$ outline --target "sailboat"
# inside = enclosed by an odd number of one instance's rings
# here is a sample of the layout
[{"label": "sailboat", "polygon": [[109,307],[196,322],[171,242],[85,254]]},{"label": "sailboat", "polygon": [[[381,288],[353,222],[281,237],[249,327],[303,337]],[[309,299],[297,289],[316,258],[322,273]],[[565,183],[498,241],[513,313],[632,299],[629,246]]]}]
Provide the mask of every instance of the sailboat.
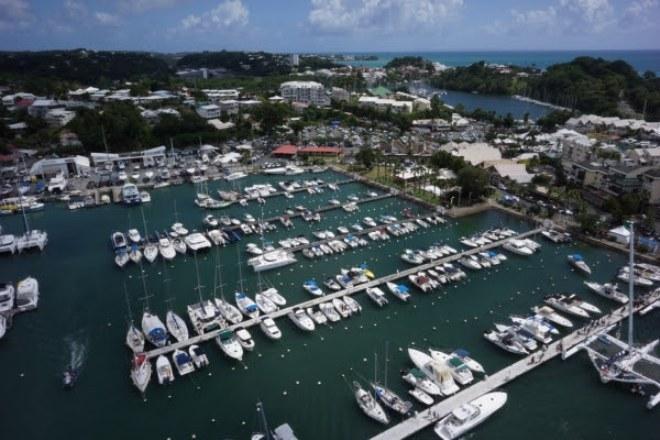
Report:
[{"label": "sailboat", "polygon": [[403,415],[408,414],[412,408],[412,403],[408,401],[405,401],[394,392],[387,387],[387,375],[388,353],[388,345],[386,342],[385,361],[384,384],[379,384],[377,381],[377,376],[376,372],[377,364],[376,360],[377,360],[376,354],[374,354],[374,358],[375,362],[374,367],[375,373],[374,382],[370,383],[376,397],[387,407],[394,411]]},{"label": "sailboat", "polygon": [[42,252],[48,242],[48,237],[47,232],[35,229],[31,229],[25,212],[25,205],[23,202],[23,192],[20,188],[16,188],[19,194],[21,210],[24,224],[25,231],[24,235],[20,236],[16,239],[16,248],[20,254],[23,250],[28,250],[33,248],[37,248]]},{"label": "sailboat", "polygon": [[147,232],[146,223],[142,206],[140,209],[143,223],[144,237],[145,242],[144,247],[142,252],[144,257],[149,263],[153,263],[157,257],[159,253],[158,246],[150,242]]},{"label": "sailboat", "polygon": [[358,381],[353,381],[354,396],[359,406],[366,415],[383,424],[389,424],[389,418],[386,413],[378,402],[369,392],[364,389]]},{"label": "sailboat", "polygon": [[129,348],[135,353],[141,353],[144,349],[145,343],[145,339],[144,335],[134,324],[127,291],[125,284],[124,287],[125,294],[129,315],[129,323],[127,332],[126,337],[126,343]]},{"label": "sailboat", "polygon": [[146,288],[145,275],[142,265],[140,265],[141,275],[140,277],[142,281],[144,294],[145,306],[141,322],[142,330],[147,340],[156,347],[162,347],[166,345],[168,337],[166,329],[159,317],[157,315],[150,312],[148,301],[149,296]]},{"label": "sailboat", "polygon": [[235,300],[236,304],[241,312],[252,319],[255,319],[259,317],[260,312],[258,307],[254,300],[253,300],[248,296],[244,293],[244,289],[242,275],[240,255],[240,247],[237,246],[238,261],[239,281],[240,290],[235,292]]},{"label": "sailboat", "polygon": [[141,393],[144,393],[150,381],[152,373],[152,366],[145,354],[141,353],[134,356],[132,361],[132,365],[130,375],[133,384],[139,389]]},{"label": "sailboat", "polygon": [[222,328],[226,327],[226,322],[220,313],[220,311],[214,302],[210,300],[203,300],[201,291],[203,287],[201,284],[197,259],[195,254],[193,253],[197,280],[197,285],[194,289],[198,291],[199,299],[199,303],[188,305],[187,311],[190,321],[191,321],[196,332],[200,335],[211,329],[219,327]]},{"label": "sailboat", "polygon": [[[220,259],[218,251],[216,247],[216,265],[214,269],[214,291],[213,296],[215,305],[224,319],[233,324],[239,324],[243,319],[243,314],[239,311],[240,310],[225,299],[224,294],[221,271],[221,267],[219,264]],[[218,288],[220,292],[220,298],[217,297]]]}]

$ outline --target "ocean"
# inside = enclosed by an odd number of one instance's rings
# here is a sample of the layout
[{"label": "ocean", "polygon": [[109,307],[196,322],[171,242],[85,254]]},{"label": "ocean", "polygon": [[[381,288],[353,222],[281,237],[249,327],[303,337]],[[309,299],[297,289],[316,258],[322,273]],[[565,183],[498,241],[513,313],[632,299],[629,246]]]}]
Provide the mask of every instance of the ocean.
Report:
[{"label": "ocean", "polygon": [[[364,310],[361,315],[304,335],[286,317],[276,321],[283,333],[281,341],[268,341],[257,327],[249,329],[257,344],[254,352],[246,354],[242,364],[228,360],[212,340],[200,346],[210,359],[210,366],[165,386],[157,385],[155,374],[143,400],[129,380],[129,354],[124,342],[128,313],[124,292],[127,287],[134,319],[138,321],[144,304],[138,266],[130,265],[123,270],[114,266],[109,243],[110,232],[141,226],[140,209],[115,205],[69,212],[65,206],[49,205],[44,211],[29,214],[32,226],[49,231],[49,243],[44,252],[0,258],[0,280],[16,282],[29,274],[40,281],[41,300],[36,311],[16,316],[14,326],[0,342],[0,414],[1,438],[9,440],[70,439],[247,439],[258,426],[255,404],[262,400],[270,426],[289,422],[300,440],[366,439],[384,428],[361,413],[345,381],[373,379],[375,351],[379,354],[378,376],[402,396],[408,396],[398,371],[411,367],[405,351],[408,346],[468,349],[491,373],[518,360],[484,340],[481,333],[495,322],[505,322],[510,313],[523,314],[552,292],[575,292],[607,310],[615,306],[587,291],[582,278],[566,262],[566,254],[580,252],[593,269],[592,280],[612,280],[626,256],[584,244],[556,245],[543,241],[541,251],[530,258],[511,256],[497,268],[470,273],[467,281],[425,295],[413,289],[410,303],[401,303],[388,293],[390,304],[379,309],[363,294],[356,295]],[[471,439],[584,439],[657,439],[657,410],[646,410],[645,401],[622,386],[601,384],[585,353],[566,361],[554,360],[503,388],[509,395],[507,405],[467,437]],[[417,231],[411,235],[316,260],[299,257],[298,263],[264,274],[292,304],[311,298],[300,286],[308,278],[320,280],[366,261],[378,277],[407,266],[399,257],[403,250],[426,247],[437,241],[459,248],[460,237],[503,225],[523,232],[531,226],[517,218],[493,211]],[[174,298],[173,308],[186,319],[185,306],[197,301],[195,266],[190,256],[179,256],[167,266],[168,285],[161,260],[145,267],[151,309],[164,319],[167,298]],[[195,189],[191,184],[151,191],[152,202],[143,206],[149,231],[166,229],[175,221],[173,201],[177,201],[178,219],[190,229],[201,229],[204,212],[193,204]],[[420,209],[405,200],[390,198],[362,205],[360,211],[349,214],[340,209],[324,213],[322,223],[311,225],[296,219],[294,230],[269,233],[265,239],[275,241],[302,234],[311,238],[312,231],[350,225],[367,216],[400,215],[404,208]],[[339,193],[297,194],[294,199],[270,198],[263,208],[266,217],[280,214],[285,206],[303,205],[315,209],[334,197],[345,201],[350,193],[363,197],[369,189],[360,183],[343,184]],[[219,249],[225,296],[231,297],[239,281],[236,245]],[[198,258],[204,296],[213,294],[214,251]],[[642,342],[658,336],[660,313],[655,312],[637,320],[637,336]],[[82,373],[74,390],[62,390],[60,374],[73,357],[82,365]],[[22,223],[19,215],[0,218],[5,233],[21,233]],[[249,176],[240,185],[288,180],[292,177]],[[246,293],[254,295],[257,280],[253,272],[243,267]],[[322,178],[329,183],[344,177],[328,172],[295,176],[299,179]],[[241,216],[245,209],[235,206],[216,214]],[[390,344],[387,380],[383,360],[386,341]],[[209,182],[210,190],[228,189],[227,182]],[[253,202],[245,210],[258,217],[261,207]],[[414,438],[432,439],[436,436],[428,429]],[[257,237],[242,239],[240,249]]]},{"label": "ocean", "polygon": [[499,64],[510,64],[544,69],[551,65],[570,61],[579,56],[585,56],[600,57],[607,60],[623,60],[627,62],[640,72],[651,71],[660,75],[660,50],[573,50],[569,51],[450,51],[428,52],[365,52],[345,53],[349,55],[374,55],[379,59],[364,61],[360,60],[348,61],[347,64],[356,66],[381,67],[395,57],[408,56],[420,56],[448,66],[463,66],[482,61]]}]

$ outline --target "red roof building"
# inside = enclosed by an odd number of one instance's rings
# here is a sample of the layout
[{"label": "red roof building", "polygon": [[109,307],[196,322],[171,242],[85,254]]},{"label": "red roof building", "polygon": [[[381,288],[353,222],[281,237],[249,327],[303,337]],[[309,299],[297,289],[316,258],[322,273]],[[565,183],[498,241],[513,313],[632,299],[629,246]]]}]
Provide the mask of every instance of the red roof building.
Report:
[{"label": "red roof building", "polygon": [[286,144],[282,145],[281,145],[274,150],[270,153],[274,156],[284,156],[288,157],[295,156],[297,153],[298,149],[295,145]]},{"label": "red roof building", "polygon": [[342,150],[341,148],[337,147],[320,146],[316,147],[312,146],[304,147],[298,149],[298,155],[314,155],[333,156],[337,156],[341,154]]}]

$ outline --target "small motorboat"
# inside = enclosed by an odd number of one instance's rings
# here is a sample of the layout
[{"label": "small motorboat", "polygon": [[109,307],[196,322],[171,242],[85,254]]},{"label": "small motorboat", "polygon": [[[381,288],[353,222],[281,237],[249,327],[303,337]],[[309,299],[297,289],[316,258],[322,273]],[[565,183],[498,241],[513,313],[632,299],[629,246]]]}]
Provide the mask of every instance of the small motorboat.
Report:
[{"label": "small motorboat", "polygon": [[171,364],[167,357],[164,355],[159,355],[156,361],[156,369],[157,377],[159,384],[163,385],[172,383],[174,381],[175,377]]},{"label": "small motorboat", "polygon": [[193,343],[188,350],[191,357],[196,368],[199,369],[209,365],[208,357],[204,353],[198,352],[199,346]]},{"label": "small motorboat", "polygon": [[172,359],[177,370],[180,376],[183,376],[191,373],[195,371],[195,368],[190,355],[186,352],[180,349],[176,349],[172,355]]},{"label": "small motorboat", "polygon": [[236,330],[235,334],[238,341],[244,350],[251,351],[255,348],[255,343],[249,331],[242,327],[241,327]]},{"label": "small motorboat", "polygon": [[318,285],[316,281],[317,280],[311,279],[306,281],[303,284],[303,288],[312,295],[315,296],[323,296],[324,292],[323,291]]},{"label": "small motorboat", "polygon": [[74,387],[79,377],[80,369],[69,366],[63,373],[63,385],[65,389],[70,389]]},{"label": "small motorboat", "polygon": [[260,321],[260,327],[266,336],[271,339],[276,340],[281,339],[282,335],[281,330],[277,326],[272,318],[266,317]]},{"label": "small motorboat", "polygon": [[591,270],[580,254],[572,254],[567,257],[569,263],[574,267],[583,273],[589,275],[591,274]]},{"label": "small motorboat", "polygon": [[427,406],[431,406],[434,402],[433,398],[429,395],[420,389],[418,388],[414,388],[408,391],[408,393],[418,401],[423,404]]}]

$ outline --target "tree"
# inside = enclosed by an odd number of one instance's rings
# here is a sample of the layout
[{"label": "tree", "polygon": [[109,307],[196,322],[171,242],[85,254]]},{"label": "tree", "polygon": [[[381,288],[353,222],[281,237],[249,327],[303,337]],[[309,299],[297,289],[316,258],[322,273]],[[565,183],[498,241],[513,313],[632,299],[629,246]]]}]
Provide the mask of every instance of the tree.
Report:
[{"label": "tree", "polygon": [[467,196],[478,199],[485,195],[487,195],[489,191],[489,174],[483,169],[471,166],[467,166],[458,171],[457,177],[457,183],[461,188],[463,196]]},{"label": "tree", "polygon": [[376,155],[374,150],[369,147],[362,147],[355,156],[356,161],[360,163],[363,167],[367,169],[371,169],[376,159]]},{"label": "tree", "polygon": [[586,212],[581,212],[577,215],[577,219],[580,225],[580,228],[583,233],[592,234],[596,234],[598,231],[599,222],[598,221],[598,216],[594,214],[584,211]]}]

